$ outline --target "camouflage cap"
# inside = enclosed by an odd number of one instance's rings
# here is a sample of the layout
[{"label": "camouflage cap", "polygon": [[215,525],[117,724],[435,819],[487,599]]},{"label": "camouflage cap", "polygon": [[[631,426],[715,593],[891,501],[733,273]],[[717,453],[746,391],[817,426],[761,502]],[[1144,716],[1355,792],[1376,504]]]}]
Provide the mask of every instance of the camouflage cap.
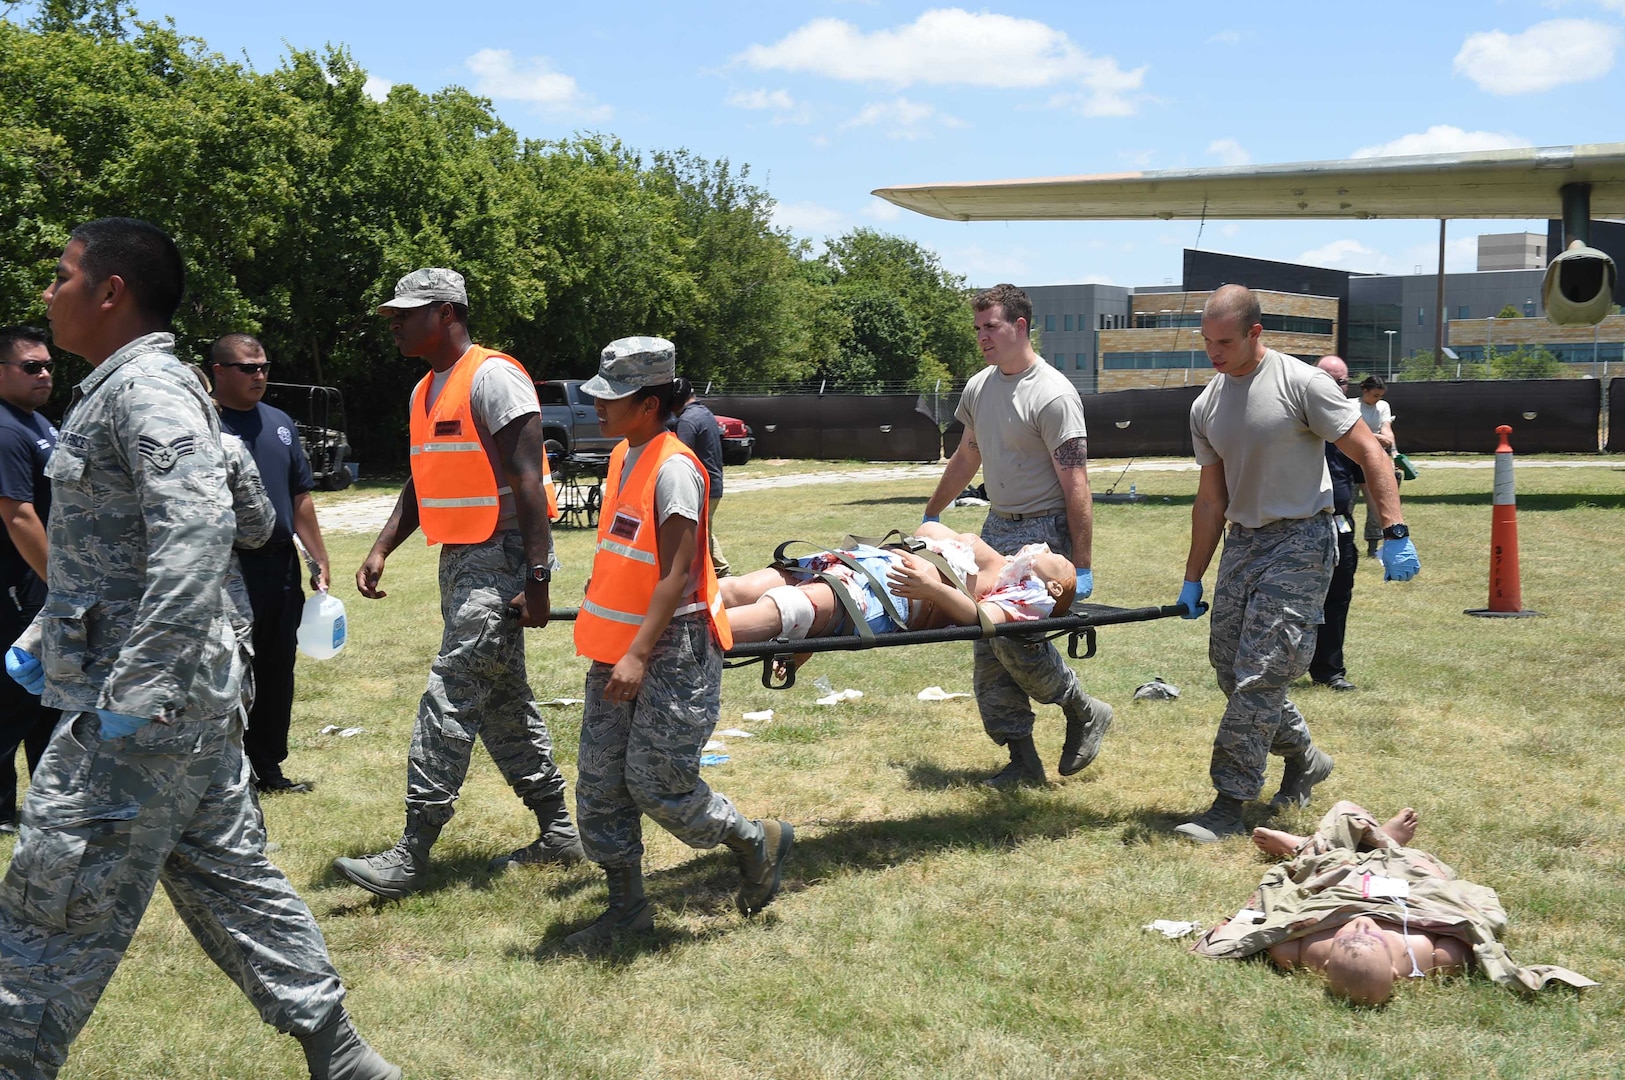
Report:
[{"label": "camouflage cap", "polygon": [[641,388],[668,384],[675,381],[675,345],[662,337],[636,336],[615,340],[602,350],[599,373],[581,386],[581,392],[596,398],[611,400],[627,397]]},{"label": "camouflage cap", "polygon": [[443,268],[423,268],[406,275],[397,282],[393,298],[377,309],[378,314],[388,314],[393,311],[411,309],[438,302],[451,302],[467,307],[468,303],[464,277],[459,272]]}]

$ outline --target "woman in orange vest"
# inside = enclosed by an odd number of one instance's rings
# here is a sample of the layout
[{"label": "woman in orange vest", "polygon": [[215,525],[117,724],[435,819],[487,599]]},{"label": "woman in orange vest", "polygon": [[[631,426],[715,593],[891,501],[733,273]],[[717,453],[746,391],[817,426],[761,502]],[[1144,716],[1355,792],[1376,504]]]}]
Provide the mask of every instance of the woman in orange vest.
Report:
[{"label": "woman in orange vest", "polygon": [[616,340],[603,350],[599,374],[581,388],[595,400],[602,432],[623,438],[611,455],[592,571],[574,629],[577,651],[590,659],[578,762],[577,817],[586,856],[606,870],[610,900],[604,914],[565,940],[573,949],[609,946],[623,933],[650,930],[654,920],[643,893],[641,819],[645,813],[683,842],[701,850],[725,844],[736,853],[742,875],[736,905],[748,917],[776,896],[794,832],[787,821],[747,819],[700,778],[700,752],[718,722],[723,654],[732,636],[708,554],[706,531],[708,480],[695,455],[665,427],[672,412],[676,348],[663,338],[634,337]]}]

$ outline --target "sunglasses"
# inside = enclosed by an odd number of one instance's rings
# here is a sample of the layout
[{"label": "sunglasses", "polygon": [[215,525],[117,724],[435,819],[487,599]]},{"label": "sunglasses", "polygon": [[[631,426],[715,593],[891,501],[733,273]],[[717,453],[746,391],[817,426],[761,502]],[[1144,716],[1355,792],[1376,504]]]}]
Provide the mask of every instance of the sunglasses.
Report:
[{"label": "sunglasses", "polygon": [[268,361],[261,363],[222,363],[216,366],[236,369],[250,376],[260,373],[268,373],[272,363]]},{"label": "sunglasses", "polygon": [[37,375],[43,372],[48,373],[52,371],[55,361],[19,361],[8,360],[0,362],[8,365],[20,367],[27,375]]}]

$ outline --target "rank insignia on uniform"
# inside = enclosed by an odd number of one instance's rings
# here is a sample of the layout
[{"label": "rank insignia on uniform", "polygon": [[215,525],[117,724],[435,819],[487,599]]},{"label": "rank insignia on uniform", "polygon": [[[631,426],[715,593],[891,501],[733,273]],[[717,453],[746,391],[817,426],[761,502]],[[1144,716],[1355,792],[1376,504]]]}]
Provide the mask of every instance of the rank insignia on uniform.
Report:
[{"label": "rank insignia on uniform", "polygon": [[151,463],[154,468],[160,472],[168,472],[184,457],[196,451],[196,437],[192,435],[184,435],[166,444],[149,436],[143,435],[138,438],[139,453]]}]

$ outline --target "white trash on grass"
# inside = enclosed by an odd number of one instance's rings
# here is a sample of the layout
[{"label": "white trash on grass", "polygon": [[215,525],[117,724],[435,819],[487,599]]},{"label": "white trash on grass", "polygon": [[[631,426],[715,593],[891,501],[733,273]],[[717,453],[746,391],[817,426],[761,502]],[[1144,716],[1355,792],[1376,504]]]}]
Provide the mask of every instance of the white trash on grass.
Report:
[{"label": "white trash on grass", "polygon": [[967,698],[972,696],[968,693],[960,692],[947,692],[942,687],[933,685],[925,688],[917,694],[917,699],[923,701],[943,701],[958,698]]},{"label": "white trash on grass", "polygon": [[1144,931],[1161,933],[1164,937],[1172,940],[1184,937],[1196,932],[1201,929],[1200,924],[1195,922],[1158,919],[1141,927]]}]

